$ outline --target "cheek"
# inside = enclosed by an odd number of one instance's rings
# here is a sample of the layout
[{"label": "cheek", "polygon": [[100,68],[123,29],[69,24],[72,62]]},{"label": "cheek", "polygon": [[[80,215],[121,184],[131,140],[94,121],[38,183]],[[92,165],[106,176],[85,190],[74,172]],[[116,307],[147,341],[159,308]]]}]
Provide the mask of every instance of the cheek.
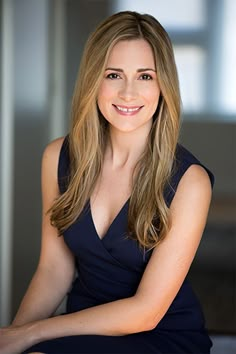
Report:
[{"label": "cheek", "polygon": [[155,113],[157,109],[160,97],[160,92],[159,90],[155,90],[148,93],[150,94],[146,95],[149,106],[149,114],[153,116]]},{"label": "cheek", "polygon": [[112,97],[113,91],[111,87],[105,83],[103,83],[100,87],[98,93],[98,103],[99,101],[104,104],[106,100],[108,100]]},{"label": "cheek", "polygon": [[154,106],[157,106],[159,101],[160,95],[160,91],[155,92],[151,91],[153,92],[149,92],[146,96],[146,100],[147,98],[148,102]]},{"label": "cheek", "polygon": [[102,84],[99,89],[97,99],[97,103],[101,113],[105,118],[107,115],[107,111],[108,105],[111,99],[111,91],[107,86],[106,84]]},{"label": "cheek", "polygon": [[142,96],[150,103],[158,103],[160,94],[160,90],[158,86],[155,85],[157,84],[152,84],[154,85],[147,85],[147,86],[142,88]]}]

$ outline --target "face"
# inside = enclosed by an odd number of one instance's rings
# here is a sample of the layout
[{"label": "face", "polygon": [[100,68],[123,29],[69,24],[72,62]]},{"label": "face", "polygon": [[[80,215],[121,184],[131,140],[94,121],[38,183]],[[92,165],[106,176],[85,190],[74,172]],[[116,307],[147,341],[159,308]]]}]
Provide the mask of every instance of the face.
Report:
[{"label": "face", "polygon": [[123,41],[118,42],[111,51],[106,67],[104,75],[98,94],[98,105],[101,112],[105,118],[110,124],[110,129],[116,129],[123,132],[130,132],[141,129],[150,129],[152,124],[152,117],[156,110],[160,94],[160,90],[158,84],[155,63],[152,50],[148,42],[142,39],[137,40]]}]

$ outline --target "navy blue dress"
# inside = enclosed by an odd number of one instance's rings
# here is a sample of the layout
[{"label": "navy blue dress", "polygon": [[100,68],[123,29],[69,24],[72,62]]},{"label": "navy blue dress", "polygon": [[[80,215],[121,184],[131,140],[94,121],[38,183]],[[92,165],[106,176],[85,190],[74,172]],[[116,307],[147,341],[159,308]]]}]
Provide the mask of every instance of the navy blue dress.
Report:
[{"label": "navy blue dress", "polygon": [[[151,255],[151,251],[145,253],[141,251],[136,242],[127,237],[127,222],[129,203],[128,199],[110,226],[105,236],[100,240],[92,219],[89,200],[75,223],[67,229],[64,235],[65,242],[75,255],[77,272],[77,276],[68,295],[66,313],[70,313],[134,295],[138,286],[146,266]],[[47,353],[125,353],[129,354],[174,353],[198,354],[209,353],[212,345],[204,326],[204,319],[200,305],[187,279],[185,279],[177,295],[165,315],[154,330],[122,336],[82,335],[59,338],[40,343],[25,352],[36,351]],[[192,164],[202,165],[192,154],[179,144],[176,151],[176,157],[174,162],[171,183],[165,190],[165,199],[168,206],[170,205],[181,177]],[[59,188],[62,194],[66,189],[69,166],[68,141],[65,139],[60,153],[58,171]],[[213,186],[214,178],[211,172],[204,166],[206,170]]]}]

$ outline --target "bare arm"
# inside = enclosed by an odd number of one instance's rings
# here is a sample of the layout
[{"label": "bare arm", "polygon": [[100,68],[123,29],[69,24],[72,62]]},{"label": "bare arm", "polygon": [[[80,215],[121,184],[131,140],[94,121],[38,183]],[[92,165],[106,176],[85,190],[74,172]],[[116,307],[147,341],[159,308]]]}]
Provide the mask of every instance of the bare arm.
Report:
[{"label": "bare arm", "polygon": [[[42,341],[64,336],[90,334],[118,336],[152,329],[156,326],[165,314],[176,295],[188,271],[197,249],[206,222],[211,196],[211,188],[209,179],[204,169],[199,166],[191,166],[181,180],[171,206],[172,226],[164,241],[154,250],[135,295],[131,297],[80,311],[76,313],[31,322],[22,326],[4,329],[0,330],[0,349],[4,348],[4,353],[12,353],[14,348],[23,350],[32,345]],[[38,296],[32,290],[31,296]]]},{"label": "bare arm", "polygon": [[28,330],[29,335],[33,342],[37,342],[62,336],[87,334],[108,335],[123,335],[152,329],[157,325],[164,315],[175,297],[188,271],[199,244],[206,221],[211,197],[211,188],[209,179],[204,169],[199,166],[192,166],[185,174],[180,183],[174,199],[171,206],[172,226],[165,240],[154,250],[135,295],[132,297],[97,306],[75,313],[48,319],[32,323]]},{"label": "bare arm", "polygon": [[63,139],[58,139],[47,146],[44,152],[42,162],[42,240],[39,264],[14,320],[12,325],[21,325],[30,322],[46,318],[52,315],[64,297],[70,286],[74,275],[74,260],[72,255],[67,247],[64,243],[63,237],[58,237],[56,229],[50,225],[49,215],[46,213],[59,193],[57,179],[57,170],[59,153]]}]

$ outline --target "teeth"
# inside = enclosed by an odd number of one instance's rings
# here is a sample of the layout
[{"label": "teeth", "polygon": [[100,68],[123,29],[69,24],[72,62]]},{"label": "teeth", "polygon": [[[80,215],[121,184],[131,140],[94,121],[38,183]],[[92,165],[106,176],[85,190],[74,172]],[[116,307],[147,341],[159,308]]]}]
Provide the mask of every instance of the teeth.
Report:
[{"label": "teeth", "polygon": [[140,107],[134,108],[127,108],[116,106],[118,110],[119,110],[123,112],[133,112],[139,110]]}]

